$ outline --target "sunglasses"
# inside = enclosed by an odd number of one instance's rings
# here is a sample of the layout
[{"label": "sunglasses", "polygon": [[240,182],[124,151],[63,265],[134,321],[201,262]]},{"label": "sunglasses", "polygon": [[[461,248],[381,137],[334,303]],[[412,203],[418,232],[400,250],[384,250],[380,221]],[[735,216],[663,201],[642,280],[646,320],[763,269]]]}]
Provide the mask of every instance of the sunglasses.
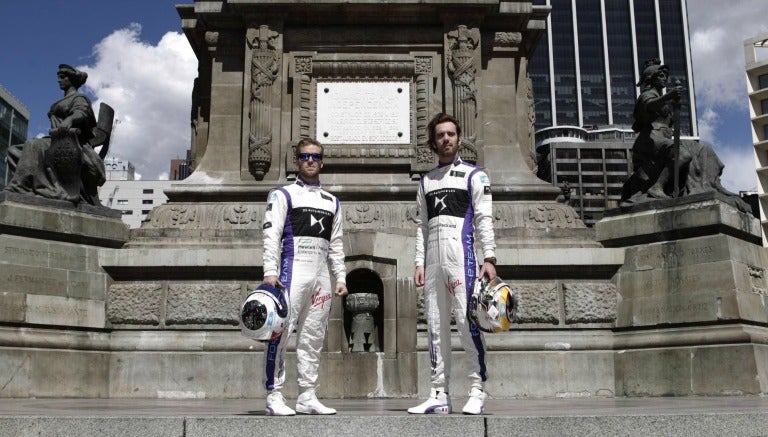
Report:
[{"label": "sunglasses", "polygon": [[323,158],[322,154],[318,153],[299,153],[298,156],[299,161],[305,162],[309,161],[311,157],[313,161],[318,162],[323,160]]}]

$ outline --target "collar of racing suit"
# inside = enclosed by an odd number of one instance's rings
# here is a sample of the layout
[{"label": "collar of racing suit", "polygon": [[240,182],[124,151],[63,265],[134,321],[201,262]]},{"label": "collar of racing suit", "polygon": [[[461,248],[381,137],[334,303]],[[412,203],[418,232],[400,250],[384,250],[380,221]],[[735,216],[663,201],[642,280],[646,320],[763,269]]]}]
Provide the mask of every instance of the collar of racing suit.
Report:
[{"label": "collar of racing suit", "polygon": [[452,165],[453,166],[457,166],[461,164],[462,162],[461,158],[457,156],[457,158],[451,163],[447,163],[445,164],[438,162],[438,164],[437,168],[441,168]]},{"label": "collar of racing suit", "polygon": [[315,184],[307,182],[300,177],[302,176],[298,176],[296,182],[294,182],[298,185],[309,189],[314,188],[321,188],[321,183],[319,182]]}]

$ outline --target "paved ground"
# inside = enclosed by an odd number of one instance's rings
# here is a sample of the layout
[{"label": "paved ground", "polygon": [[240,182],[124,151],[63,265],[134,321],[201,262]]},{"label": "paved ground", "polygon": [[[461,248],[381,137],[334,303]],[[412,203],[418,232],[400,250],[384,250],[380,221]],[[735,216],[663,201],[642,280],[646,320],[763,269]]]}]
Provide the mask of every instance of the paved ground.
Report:
[{"label": "paved ground", "polygon": [[[741,413],[768,413],[768,398],[754,397],[710,397],[655,398],[507,399],[490,399],[487,403],[486,416],[530,416],[661,415]],[[96,417],[100,416],[119,417],[217,416],[228,415],[263,415],[264,399],[194,400],[119,399],[0,399],[0,416]],[[338,410],[338,416],[387,416],[408,415],[406,409],[419,403],[418,399],[321,399],[325,404]],[[453,399],[454,415],[461,416],[460,412],[466,398],[462,397]],[[295,400],[288,398],[288,405],[292,407]]]},{"label": "paved ground", "polygon": [[[324,403],[340,410],[336,416],[301,416],[282,418],[263,416],[264,399],[240,400],[77,399],[0,399],[0,436],[16,437],[49,436],[149,437],[156,436],[194,437],[263,435],[267,437],[290,436],[314,437],[327,436],[428,436],[432,437],[513,436],[689,436],[693,437],[752,436],[768,436],[768,398],[754,397],[680,398],[519,399],[511,400],[492,399],[488,402],[487,415],[468,416],[457,413],[449,415],[408,415],[406,409],[418,401],[413,399],[324,399]],[[459,412],[466,398],[455,398],[453,407]]]}]

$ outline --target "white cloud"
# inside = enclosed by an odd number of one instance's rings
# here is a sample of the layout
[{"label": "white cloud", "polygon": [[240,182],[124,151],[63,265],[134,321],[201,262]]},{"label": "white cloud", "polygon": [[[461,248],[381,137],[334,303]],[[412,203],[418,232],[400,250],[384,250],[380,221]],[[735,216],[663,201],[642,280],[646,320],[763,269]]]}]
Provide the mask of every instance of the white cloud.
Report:
[{"label": "white cloud", "polygon": [[757,176],[755,170],[755,166],[753,153],[744,153],[739,150],[731,148],[724,148],[718,151],[718,155],[725,166],[721,180],[722,185],[727,189],[736,193],[740,191],[757,191]]},{"label": "white cloud", "polygon": [[687,0],[691,33],[691,48],[697,99],[705,106],[722,105],[744,105],[746,101],[745,65],[743,41],[768,30],[768,22],[765,18],[765,13],[768,7],[766,0],[732,0],[726,8],[722,0]]},{"label": "white cloud", "polygon": [[197,60],[186,38],[181,33],[167,32],[155,47],[140,40],[141,26],[137,24],[115,31],[94,47],[95,64],[88,66],[78,67],[88,72],[89,76],[85,88],[95,96],[94,109],[98,108],[100,101],[114,107],[116,122],[109,154],[130,161],[140,173],[151,179],[167,179],[171,159],[185,156],[190,144],[190,121],[191,93],[194,79],[197,75]]},{"label": "white cloud", "polygon": [[699,134],[702,141],[708,142],[712,143],[715,139],[715,135],[720,119],[720,115],[711,108],[706,108],[704,112],[698,115],[698,120]]},{"label": "white cloud", "polygon": [[694,79],[697,102],[699,133],[702,140],[711,144],[725,165],[722,182],[725,187],[734,192],[756,189],[757,179],[755,171],[749,121],[744,51],[743,46],[744,41],[768,30],[768,22],[765,18],[768,2],[764,0],[732,0],[726,4],[719,0],[687,0]]}]

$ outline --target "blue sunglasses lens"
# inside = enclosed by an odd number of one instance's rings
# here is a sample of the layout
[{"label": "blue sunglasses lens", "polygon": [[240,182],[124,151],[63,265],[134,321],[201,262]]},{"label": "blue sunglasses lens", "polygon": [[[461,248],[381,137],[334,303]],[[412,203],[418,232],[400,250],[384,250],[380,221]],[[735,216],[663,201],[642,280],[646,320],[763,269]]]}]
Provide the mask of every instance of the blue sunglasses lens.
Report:
[{"label": "blue sunglasses lens", "polygon": [[303,162],[305,162],[309,161],[310,157],[316,162],[322,161],[323,157],[322,154],[316,153],[300,153],[299,156],[299,160]]}]

